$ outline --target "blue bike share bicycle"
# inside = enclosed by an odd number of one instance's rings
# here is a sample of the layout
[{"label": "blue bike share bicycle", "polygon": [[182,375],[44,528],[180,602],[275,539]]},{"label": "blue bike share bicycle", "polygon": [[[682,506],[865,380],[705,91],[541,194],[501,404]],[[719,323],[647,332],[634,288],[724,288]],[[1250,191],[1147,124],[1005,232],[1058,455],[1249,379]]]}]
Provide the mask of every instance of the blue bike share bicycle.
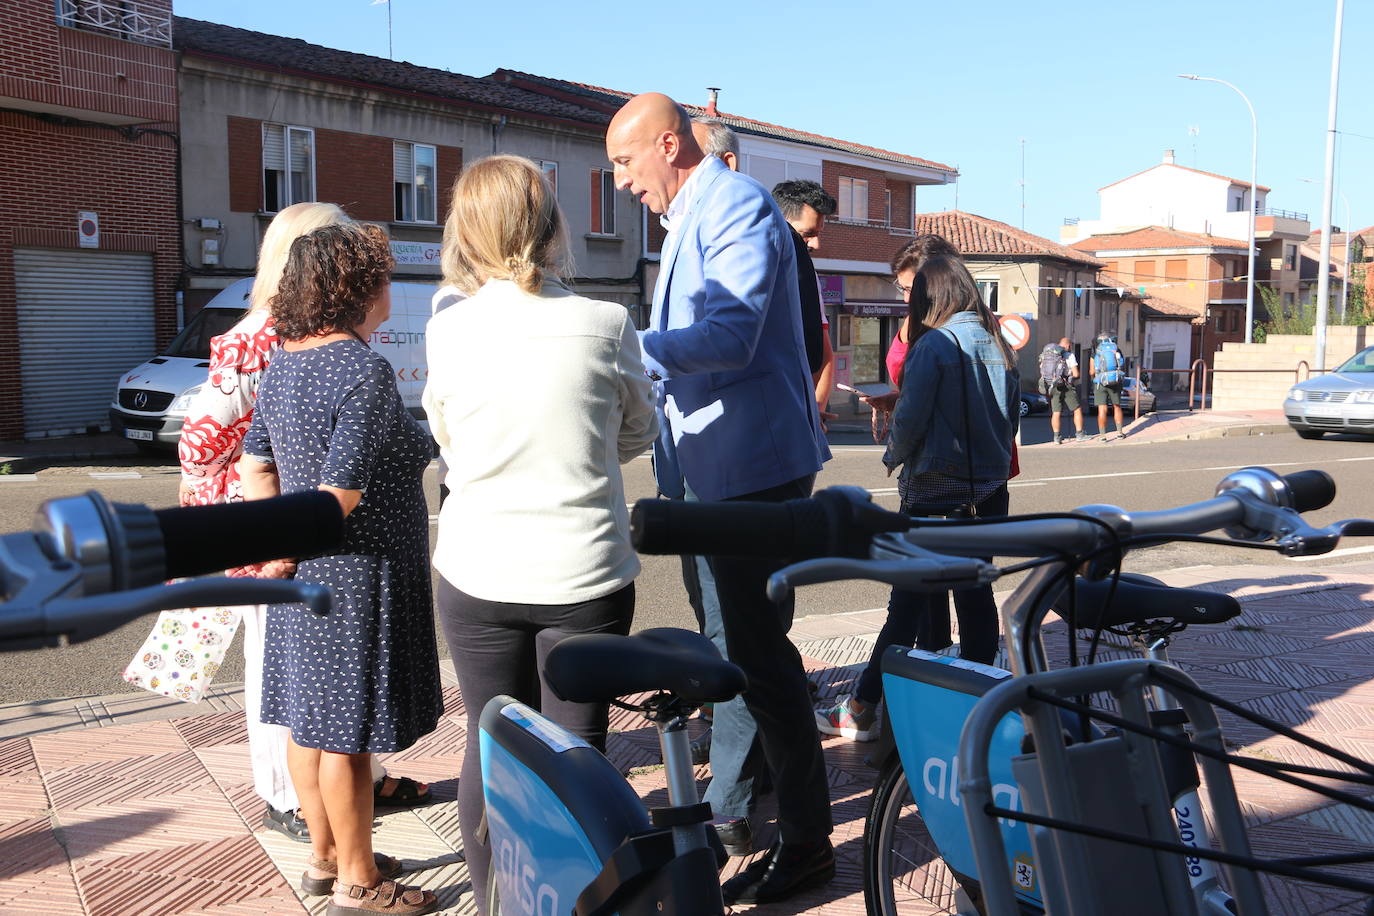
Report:
[{"label": "blue bike share bicycle", "polygon": [[[796,586],[842,579],[867,578],[911,589],[947,589],[986,583],[1012,571],[1031,570],[1003,606],[1010,671],[894,646],[882,662],[889,746],[876,755],[881,771],[865,828],[865,896],[869,914],[897,914],[908,897],[931,895],[910,885],[930,859],[942,857],[956,880],[947,907],[959,913],[1265,913],[1256,873],[1267,871],[1374,893],[1374,884],[1324,870],[1321,866],[1374,860],[1367,852],[1291,863],[1259,860],[1250,851],[1228,766],[1266,767],[1226,752],[1212,703],[1244,716],[1246,711],[1204,691],[1166,661],[1168,638],[1184,626],[1221,623],[1240,611],[1228,597],[1117,577],[1122,553],[1131,548],[1200,537],[1223,527],[1235,542],[1301,556],[1328,552],[1346,535],[1374,534],[1374,523],[1357,519],[1313,529],[1299,514],[1330,503],[1335,485],[1320,471],[1281,476],[1260,467],[1227,475],[1213,499],[1175,509],[1134,514],[1111,506],[1085,506],[1072,513],[984,520],[913,520],[875,509],[863,491],[839,487],[787,505],[641,503],[636,512],[637,544],[643,552],[722,552],[819,557],[784,568],[769,585],[777,598]],[[1138,641],[1145,658],[1050,671],[1040,629],[1048,611],[1057,608],[1075,630],[1112,628]],[[1326,747],[1358,775],[1270,764],[1266,772],[1292,782],[1292,771],[1374,784],[1374,767]],[[1219,850],[1209,842],[1200,804],[1198,764],[1203,771]],[[1326,794],[1368,811],[1374,806],[1357,795],[1306,782]],[[990,555],[1035,558],[1003,570],[972,558]],[[1245,717],[1315,747],[1319,744],[1253,713]],[[1082,699],[1098,692],[1112,695],[1106,709],[1093,708]]]}]

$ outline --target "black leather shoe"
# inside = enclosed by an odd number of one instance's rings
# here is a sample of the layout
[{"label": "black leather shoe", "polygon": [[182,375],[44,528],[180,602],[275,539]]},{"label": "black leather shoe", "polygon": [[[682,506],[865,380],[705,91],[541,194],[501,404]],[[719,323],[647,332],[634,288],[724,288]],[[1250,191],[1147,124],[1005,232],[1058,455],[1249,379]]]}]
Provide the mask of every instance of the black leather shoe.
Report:
[{"label": "black leather shoe", "polygon": [[803,890],[828,882],[835,875],[835,859],[832,845],[828,839],[806,843],[776,844],[768,853],[739,874],[725,882],[722,888],[722,898],[727,904],[746,903],[769,903],[785,899]]},{"label": "black leather shoe", "polygon": [[298,810],[281,811],[267,804],[262,820],[264,825],[298,842],[309,843],[310,839],[309,829],[304,819],[300,817]]},{"label": "black leather shoe", "polygon": [[751,826],[747,818],[737,818],[720,824],[715,824],[714,828],[728,855],[734,857],[747,856],[753,851]]},{"label": "black leather shoe", "polygon": [[700,766],[709,763],[712,740],[712,729],[708,728],[699,736],[690,742],[691,758],[693,766]]}]

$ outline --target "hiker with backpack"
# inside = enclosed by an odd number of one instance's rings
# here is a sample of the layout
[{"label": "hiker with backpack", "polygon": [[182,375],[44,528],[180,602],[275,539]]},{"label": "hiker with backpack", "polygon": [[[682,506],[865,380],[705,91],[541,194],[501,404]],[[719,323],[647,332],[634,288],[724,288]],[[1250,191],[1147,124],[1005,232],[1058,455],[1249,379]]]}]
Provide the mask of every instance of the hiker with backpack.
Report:
[{"label": "hiker with backpack", "polygon": [[1106,440],[1108,431],[1107,426],[1108,403],[1113,407],[1118,439],[1126,438],[1122,405],[1122,391],[1124,384],[1124,360],[1115,337],[1105,332],[1098,335],[1090,364],[1090,375],[1094,382],[1094,401],[1097,406],[1097,419],[1099,434]]},{"label": "hiker with backpack", "polygon": [[1067,409],[1072,412],[1077,441],[1082,442],[1089,440],[1083,429],[1083,414],[1077,390],[1077,380],[1080,376],[1080,370],[1076,359],[1071,350],[1071,344],[1069,338],[1062,338],[1056,343],[1047,344],[1041,352],[1039,390],[1050,402],[1050,419],[1054,444],[1062,444],[1060,411]]}]

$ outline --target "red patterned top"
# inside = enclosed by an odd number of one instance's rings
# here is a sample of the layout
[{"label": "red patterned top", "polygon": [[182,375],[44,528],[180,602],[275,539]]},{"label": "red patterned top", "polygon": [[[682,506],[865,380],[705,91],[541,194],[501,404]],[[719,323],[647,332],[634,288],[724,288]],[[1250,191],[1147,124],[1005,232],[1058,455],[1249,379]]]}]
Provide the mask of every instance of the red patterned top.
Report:
[{"label": "red patterned top", "polygon": [[[237,464],[242,454],[242,442],[251,424],[257,387],[279,342],[270,313],[264,308],[249,313],[227,332],[212,339],[208,377],[187,413],[178,446],[183,486],[182,505],[206,505],[243,500]],[[252,569],[230,570],[231,575],[251,574]]]}]

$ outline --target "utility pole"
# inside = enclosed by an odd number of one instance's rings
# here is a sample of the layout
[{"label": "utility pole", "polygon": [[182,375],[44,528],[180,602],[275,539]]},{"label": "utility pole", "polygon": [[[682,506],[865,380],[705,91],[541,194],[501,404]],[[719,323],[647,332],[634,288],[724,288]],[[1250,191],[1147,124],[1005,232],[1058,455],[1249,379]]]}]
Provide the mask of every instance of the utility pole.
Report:
[{"label": "utility pole", "polygon": [[1334,159],[1337,123],[1339,76],[1344,0],[1336,0],[1336,11],[1330,84],[1323,198],[1322,237],[1318,273],[1317,308],[1314,335],[1314,371],[1321,372],[1325,370],[1326,343],[1329,305],[1329,281],[1333,200]]}]

